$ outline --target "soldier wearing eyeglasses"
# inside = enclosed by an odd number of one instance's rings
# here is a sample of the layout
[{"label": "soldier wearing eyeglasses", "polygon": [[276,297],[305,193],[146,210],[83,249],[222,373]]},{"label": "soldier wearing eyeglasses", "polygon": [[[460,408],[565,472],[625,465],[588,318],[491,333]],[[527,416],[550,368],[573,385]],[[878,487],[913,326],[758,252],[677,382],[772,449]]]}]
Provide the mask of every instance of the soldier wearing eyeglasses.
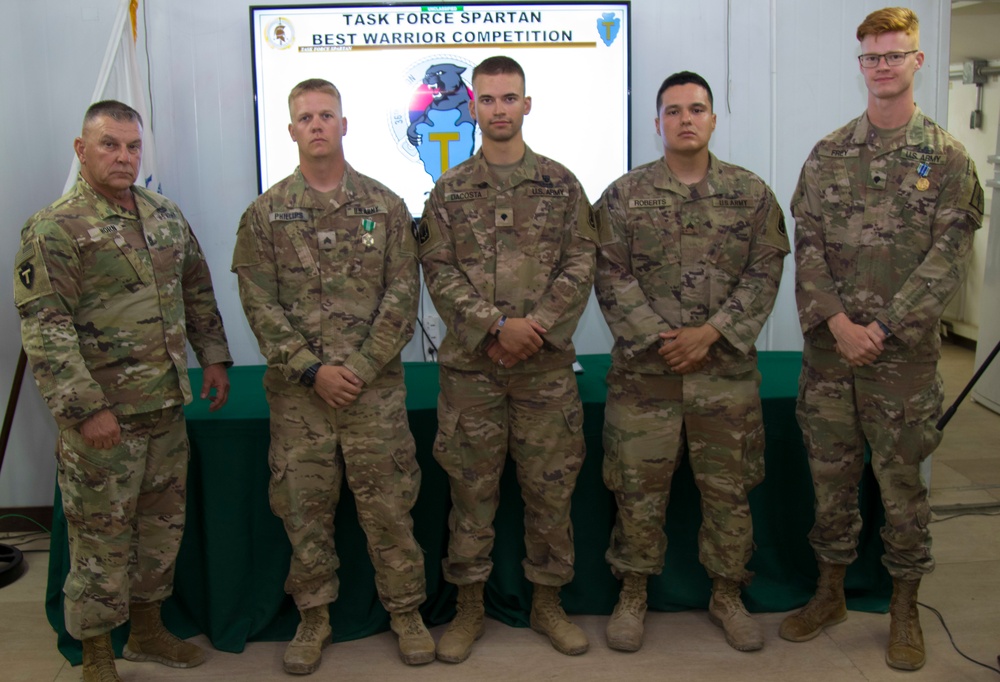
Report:
[{"label": "soldier wearing eyeglasses", "polygon": [[816,497],[816,519],[808,538],[820,564],[817,592],[802,610],[785,618],[779,634],[789,641],[805,641],[846,618],[844,579],[846,567],[854,560],[861,523],[857,497],[867,441],[887,520],[881,532],[886,551],[883,562],[894,581],[886,662],[896,669],[913,670],[924,665],[925,653],[916,607],[919,580],[935,567],[930,551],[928,490],[919,468],[942,439],[934,425],[942,408],[942,384],[936,369],[940,346],[939,322],[945,306],[964,280],[970,259],[974,231],[981,226],[984,196],[973,163],[962,145],[920,111],[913,101],[914,76],[924,63],[917,16],[907,8],[885,8],[869,14],[856,31],[862,52],[858,62],[869,93],[866,113],[819,141],[805,163],[791,206],[796,223],[796,298],[805,341],[797,416],[806,441]]}]

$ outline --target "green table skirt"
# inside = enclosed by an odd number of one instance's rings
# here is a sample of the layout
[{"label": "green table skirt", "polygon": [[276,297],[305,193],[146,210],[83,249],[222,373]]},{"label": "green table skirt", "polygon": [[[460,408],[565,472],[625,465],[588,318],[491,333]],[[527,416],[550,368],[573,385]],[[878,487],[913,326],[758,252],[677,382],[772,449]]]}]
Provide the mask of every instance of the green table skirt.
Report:
[{"label": "green table skirt", "polygon": [[[163,606],[167,625],[182,638],[204,632],[219,651],[240,652],[249,640],[291,640],[299,619],[293,601],[282,591],[291,553],[281,522],[270,511],[267,496],[268,411],[261,382],[263,366],[232,368],[230,403],[219,413],[209,414],[205,400],[187,408],[191,452],[186,529],[178,558],[174,595]],[[760,358],[766,439],[766,480],[750,494],[756,550],[748,568],[757,574],[745,594],[749,611],[786,611],[803,605],[813,592],[817,570],[806,536],[813,521],[813,493],[806,455],[794,413],[801,353],[765,351]],[[615,514],[615,501],[601,480],[602,434],[608,355],[581,356],[584,373],[578,376],[584,406],[587,455],[574,495],[572,514],[576,546],[575,579],[562,590],[563,604],[570,614],[610,614],[616,601],[618,585],[604,559]],[[438,367],[430,362],[406,364],[409,419],[423,473],[422,489],[413,512],[416,537],[425,551],[428,597],[421,610],[430,626],[447,622],[454,614],[455,588],[443,581],[441,566],[447,548],[448,480],[431,455],[437,424]],[[649,608],[665,611],[707,607],[711,583],[698,561],[697,534],[701,519],[698,492],[685,459],[674,478],[666,528],[669,541],[664,572],[649,581]],[[339,600],[330,606],[333,637],[340,642],[387,630],[389,617],[380,604],[353,498],[345,486],[336,517],[336,544],[341,561]],[[523,575],[523,507],[512,461],[503,474],[492,574],[485,591],[487,614],[512,626],[527,627],[531,590]],[[884,551],[878,531],[884,519],[871,467],[867,466],[859,495],[864,524],[857,561],[847,572],[848,606],[857,610],[886,611],[891,582],[879,559]],[[65,523],[57,488],[46,609],[61,651],[74,664],[80,661],[80,644],[64,631],[61,590],[69,567]],[[117,649],[124,645],[127,625],[113,633]],[[194,370],[192,384],[200,386],[201,374]]]}]

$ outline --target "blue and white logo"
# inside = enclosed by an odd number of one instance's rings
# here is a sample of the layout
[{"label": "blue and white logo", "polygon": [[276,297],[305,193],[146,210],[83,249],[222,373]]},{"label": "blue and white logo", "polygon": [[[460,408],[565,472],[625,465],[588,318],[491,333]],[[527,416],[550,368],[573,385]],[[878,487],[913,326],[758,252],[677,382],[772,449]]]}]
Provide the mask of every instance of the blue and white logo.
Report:
[{"label": "blue and white logo", "polygon": [[621,20],[614,15],[611,11],[603,14],[597,21],[597,30],[601,39],[606,46],[610,46],[616,38],[620,30],[621,24]]}]

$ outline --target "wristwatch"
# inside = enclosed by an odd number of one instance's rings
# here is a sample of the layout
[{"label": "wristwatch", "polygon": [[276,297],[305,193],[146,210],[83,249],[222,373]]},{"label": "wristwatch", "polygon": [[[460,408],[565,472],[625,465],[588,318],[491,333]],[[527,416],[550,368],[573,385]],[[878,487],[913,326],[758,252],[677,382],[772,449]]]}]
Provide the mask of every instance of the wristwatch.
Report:
[{"label": "wristwatch", "polygon": [[497,327],[494,336],[498,338],[501,332],[502,328],[505,324],[507,320],[507,316],[502,314],[497,323]]},{"label": "wristwatch", "polygon": [[315,363],[315,364],[306,369],[302,374],[300,378],[300,383],[307,387],[313,387],[315,383],[317,373],[321,366],[321,363]]}]

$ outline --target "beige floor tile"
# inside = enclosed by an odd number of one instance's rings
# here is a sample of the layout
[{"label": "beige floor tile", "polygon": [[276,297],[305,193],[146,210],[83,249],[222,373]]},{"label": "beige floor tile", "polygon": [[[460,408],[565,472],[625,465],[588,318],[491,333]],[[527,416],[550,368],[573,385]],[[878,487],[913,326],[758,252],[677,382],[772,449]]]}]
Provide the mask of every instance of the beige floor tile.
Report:
[{"label": "beige floor tile", "polygon": [[[930,527],[933,540],[933,551],[938,565],[961,563],[992,561],[1000,561],[1000,515],[982,515],[974,513],[969,515],[949,518],[947,514],[936,515],[935,518],[948,519],[933,522]],[[1000,615],[1000,573],[996,577],[998,617]],[[936,580],[939,574],[935,573],[929,577]],[[1000,620],[998,620],[998,631],[1000,631]]]},{"label": "beige floor tile", "polygon": [[973,485],[972,480],[957,471],[951,464],[950,460],[935,456],[932,460],[931,482],[932,490],[936,490],[956,488],[966,488]]},{"label": "beige floor tile", "polygon": [[995,487],[1000,486],[1000,463],[994,451],[989,458],[971,459],[949,459],[948,464],[960,474],[981,485]]}]

